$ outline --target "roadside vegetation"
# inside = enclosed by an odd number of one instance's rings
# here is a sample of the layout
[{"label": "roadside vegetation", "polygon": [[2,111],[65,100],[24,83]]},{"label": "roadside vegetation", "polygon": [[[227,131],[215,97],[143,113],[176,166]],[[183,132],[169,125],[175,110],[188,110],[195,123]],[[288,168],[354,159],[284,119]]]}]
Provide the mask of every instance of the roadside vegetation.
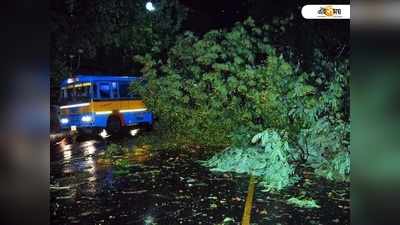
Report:
[{"label": "roadside vegetation", "polygon": [[293,197],[287,200],[288,204],[295,205],[293,206],[304,208],[320,208],[320,206],[315,202],[316,201],[312,199],[308,199],[302,198]]},{"label": "roadside vegetation", "polygon": [[262,178],[261,184],[269,191],[281,190],[301,180],[300,167],[312,167],[317,175],[336,181],[348,181],[350,172],[349,129],[349,62],[343,59],[329,60],[316,48],[311,68],[305,69],[298,61],[301,57],[296,55],[288,46],[285,51],[278,51],[271,40],[276,28],[267,25],[257,26],[251,18],[242,23],[238,23],[230,30],[213,30],[200,37],[189,32],[183,33],[169,51],[165,60],[152,57],[149,53],[135,58],[143,64],[144,84],[134,85],[130,88],[143,96],[146,106],[158,116],[158,130],[170,143],[174,140],[190,146],[229,146],[223,151],[202,164],[216,171],[232,171],[254,175]]},{"label": "roadside vegetation", "polygon": [[[51,104],[58,104],[60,82],[75,73],[102,74],[130,74],[139,76],[143,82],[132,84],[130,90],[142,97],[148,110],[153,112],[156,118],[153,130],[117,144],[107,143],[105,151],[94,156],[97,165],[104,166],[119,179],[109,192],[108,185],[80,185],[83,178],[76,175],[67,174],[79,188],[80,192],[70,194],[74,189],[58,183],[51,189],[61,193],[68,189],[68,197],[93,211],[93,215],[83,214],[84,220],[97,218],[97,207],[105,198],[107,214],[115,213],[124,217],[109,217],[115,224],[120,219],[143,217],[143,223],[157,224],[158,208],[176,218],[185,216],[186,212],[170,208],[192,205],[192,221],[201,217],[207,223],[223,212],[220,224],[234,224],[238,222],[236,216],[227,214],[243,206],[247,176],[252,176],[257,182],[257,191],[254,195],[254,205],[262,205],[259,215],[271,219],[278,217],[287,222],[285,216],[290,214],[303,216],[306,210],[295,208],[322,209],[314,213],[315,217],[337,215],[323,210],[341,210],[349,205],[348,184],[350,180],[350,74],[348,56],[348,31],[339,24],[321,25],[304,20],[298,13],[301,2],[286,7],[282,18],[273,18],[267,9],[272,7],[264,1],[249,1],[239,9],[254,17],[233,25],[224,18],[224,24],[213,21],[203,28],[196,27],[191,20],[199,20],[197,10],[188,9],[177,0],[161,0],[153,2],[157,10],[147,11],[144,7],[148,0],[127,1],[123,0],[78,1],[62,0],[52,3],[51,92]],[[140,203],[141,195],[148,192],[156,203],[146,208],[148,201]],[[121,212],[121,206],[131,206],[134,199],[141,209],[131,208],[127,214]],[[100,181],[97,170],[94,174],[95,183],[108,182],[108,178]],[[309,224],[320,223],[310,217],[304,216]],[[217,172],[205,176],[202,169]],[[242,20],[242,12],[231,21]],[[283,203],[288,210],[276,210]],[[78,212],[64,207],[64,211]],[[224,28],[210,30],[212,26]],[[93,193],[96,201],[88,195]]]}]

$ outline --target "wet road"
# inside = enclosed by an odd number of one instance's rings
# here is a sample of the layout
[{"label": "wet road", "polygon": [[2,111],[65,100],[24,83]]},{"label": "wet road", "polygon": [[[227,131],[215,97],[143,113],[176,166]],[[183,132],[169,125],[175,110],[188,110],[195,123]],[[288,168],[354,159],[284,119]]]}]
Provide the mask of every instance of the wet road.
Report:
[{"label": "wet road", "polygon": [[[170,150],[154,152],[132,161],[127,174],[119,175],[112,166],[102,164],[97,160],[111,140],[94,139],[81,141],[74,144],[67,140],[51,144],[51,184],[50,188],[51,200],[51,224],[89,224],[93,225],[116,224],[172,224],[240,224],[245,203],[248,181],[248,176],[225,173],[213,173],[199,165],[198,161],[208,158],[209,154],[196,151],[184,153]],[[272,194],[261,192],[261,188],[256,189],[252,211],[251,224],[349,224],[348,184],[338,184],[334,185],[323,180],[312,180],[303,188],[294,187],[281,194]],[[286,204],[286,199],[290,198],[290,193],[298,193],[304,189],[322,206],[318,209],[302,209]],[[134,137],[117,142],[129,148],[134,146]]]}]

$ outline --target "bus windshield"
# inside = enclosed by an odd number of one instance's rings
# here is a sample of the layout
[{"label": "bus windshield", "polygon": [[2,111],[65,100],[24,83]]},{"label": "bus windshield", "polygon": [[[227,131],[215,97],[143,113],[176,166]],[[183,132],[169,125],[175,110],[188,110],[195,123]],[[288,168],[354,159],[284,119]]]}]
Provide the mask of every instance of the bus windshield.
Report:
[{"label": "bus windshield", "polygon": [[90,82],[85,84],[81,84],[71,85],[65,86],[61,88],[61,99],[60,99],[62,104],[72,103],[74,102],[89,101],[91,98],[91,86]]}]

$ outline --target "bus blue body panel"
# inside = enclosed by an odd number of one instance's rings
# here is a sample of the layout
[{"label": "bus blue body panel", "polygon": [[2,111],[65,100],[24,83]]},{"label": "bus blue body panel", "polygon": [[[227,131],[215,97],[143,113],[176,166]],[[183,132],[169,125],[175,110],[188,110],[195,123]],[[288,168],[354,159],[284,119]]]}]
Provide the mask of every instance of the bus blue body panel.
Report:
[{"label": "bus blue body panel", "polygon": [[[86,114],[72,114],[62,117],[68,119],[68,123],[65,124],[61,123],[60,125],[62,129],[68,129],[72,126],[76,126],[78,128],[82,127],[83,128],[107,128],[107,121],[110,115],[111,114],[101,114],[99,115],[94,113]],[[127,126],[133,126],[143,124],[152,124],[153,120],[153,114],[147,111],[145,112],[129,112],[121,113],[120,115],[124,125]],[[92,121],[88,122],[83,122],[82,119],[83,116],[91,116]]]}]

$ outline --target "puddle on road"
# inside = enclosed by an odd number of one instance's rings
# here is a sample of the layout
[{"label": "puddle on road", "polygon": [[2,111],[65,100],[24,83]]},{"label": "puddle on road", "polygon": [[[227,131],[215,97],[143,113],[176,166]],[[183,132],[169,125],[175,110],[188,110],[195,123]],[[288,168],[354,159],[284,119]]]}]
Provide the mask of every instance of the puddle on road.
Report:
[{"label": "puddle on road", "polygon": [[153,155],[150,150],[151,147],[147,145],[143,146],[131,149],[131,151],[127,154],[127,158],[131,161],[141,164],[143,164],[149,161]]},{"label": "puddle on road", "polygon": [[[113,172],[113,167],[97,165],[96,160],[105,147],[104,142],[91,140],[73,145],[66,143],[52,146],[51,181],[51,224],[169,224],[221,224],[225,220],[227,224],[240,224],[247,190],[248,177],[226,173],[212,173],[197,163],[197,159],[205,159],[206,155],[200,154],[192,155],[171,151],[164,151],[152,153],[146,147],[129,154],[128,159],[133,162],[126,176],[116,176]],[[294,187],[281,194],[272,194],[260,192],[261,188],[256,189],[252,214],[252,224],[349,224],[349,202],[340,200],[340,197],[348,198],[348,185],[335,185],[318,179],[319,183],[309,186],[307,194],[319,201],[321,209],[302,209],[286,204],[287,194],[292,193],[298,195],[299,188]],[[332,200],[332,196],[338,197],[338,201]],[[345,196],[340,196],[340,192],[344,190]]]}]

